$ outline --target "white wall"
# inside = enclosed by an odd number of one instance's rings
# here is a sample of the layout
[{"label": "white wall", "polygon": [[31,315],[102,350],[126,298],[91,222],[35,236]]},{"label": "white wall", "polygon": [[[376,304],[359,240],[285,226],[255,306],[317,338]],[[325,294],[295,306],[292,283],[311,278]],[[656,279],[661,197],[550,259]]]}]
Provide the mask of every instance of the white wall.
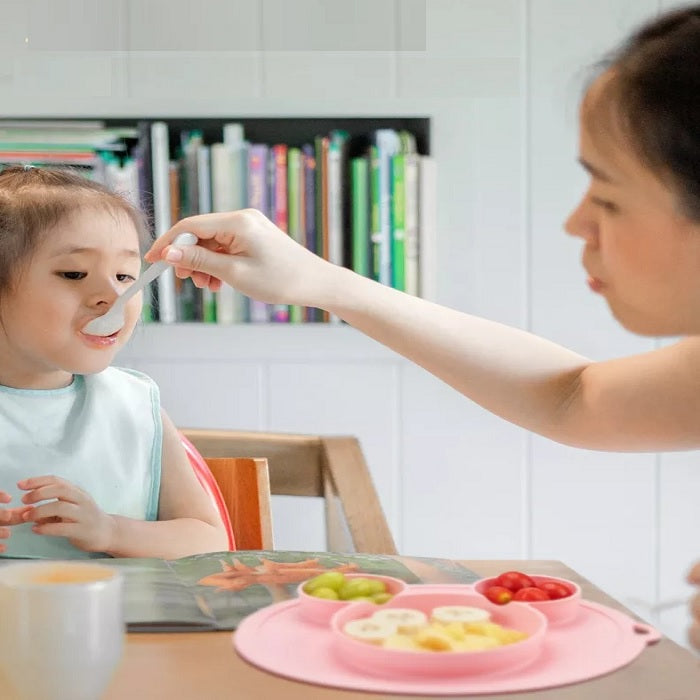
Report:
[{"label": "white wall", "polygon": [[[107,0],[0,0],[0,101],[4,115],[198,115],[202,116],[427,114],[433,118],[432,150],[439,163],[438,224],[439,300],[457,308],[523,327],[598,359],[647,350],[654,343],[628,335],[615,324],[602,302],[588,293],[578,260],[580,244],[562,234],[561,223],[583,189],[584,177],[576,165],[576,105],[585,73],[581,72],[639,21],[669,3],[644,0],[363,0],[342,3],[329,15],[330,40],[321,31],[324,3],[317,0]],[[178,424],[354,434],[359,435],[400,549],[406,553],[489,558],[560,558],[622,600],[634,597],[651,602],[689,592],[681,580],[700,547],[688,534],[699,531],[700,470],[696,454],[624,455],[574,450],[528,434],[488,414],[437,381],[348,328],[173,328],[143,328],[123,360],[150,372],[160,382],[165,405]],[[294,502],[274,505],[278,547],[320,548],[320,512],[301,511]],[[688,616],[679,610],[656,622],[679,640]],[[396,51],[400,47],[415,48],[425,16],[426,50]]]}]

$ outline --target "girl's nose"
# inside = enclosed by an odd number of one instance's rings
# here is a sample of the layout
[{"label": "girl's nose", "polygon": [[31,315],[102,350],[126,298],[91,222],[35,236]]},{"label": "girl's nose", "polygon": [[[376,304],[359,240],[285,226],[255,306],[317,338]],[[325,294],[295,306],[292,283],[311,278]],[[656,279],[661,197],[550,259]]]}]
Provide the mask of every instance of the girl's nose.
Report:
[{"label": "girl's nose", "polygon": [[109,280],[102,280],[90,290],[86,303],[89,307],[105,310],[113,304],[120,294],[116,282]]}]

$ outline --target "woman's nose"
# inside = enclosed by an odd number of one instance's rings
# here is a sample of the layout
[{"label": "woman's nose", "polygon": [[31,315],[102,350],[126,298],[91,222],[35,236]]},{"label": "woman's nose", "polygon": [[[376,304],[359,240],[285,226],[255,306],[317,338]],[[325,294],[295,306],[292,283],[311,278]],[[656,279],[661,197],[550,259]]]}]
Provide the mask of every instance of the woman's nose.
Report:
[{"label": "woman's nose", "polygon": [[584,198],[579,204],[571,213],[565,222],[564,227],[567,233],[573,236],[581,238],[588,244],[596,244],[598,236],[598,224],[595,218],[591,215],[590,206]]}]

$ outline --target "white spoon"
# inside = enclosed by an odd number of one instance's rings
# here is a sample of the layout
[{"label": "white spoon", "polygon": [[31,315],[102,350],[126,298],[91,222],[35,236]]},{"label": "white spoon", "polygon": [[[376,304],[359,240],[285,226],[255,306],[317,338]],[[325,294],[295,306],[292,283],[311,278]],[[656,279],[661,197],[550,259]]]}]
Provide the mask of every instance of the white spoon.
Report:
[{"label": "white spoon", "polygon": [[[83,332],[91,335],[108,336],[119,330],[124,324],[124,306],[129,299],[155,279],[172,265],[162,260],[149,266],[145,272],[119,297],[105,314],[92,320],[83,328]],[[196,244],[198,239],[193,233],[182,233],[176,237],[171,245],[176,246],[183,246]]]}]

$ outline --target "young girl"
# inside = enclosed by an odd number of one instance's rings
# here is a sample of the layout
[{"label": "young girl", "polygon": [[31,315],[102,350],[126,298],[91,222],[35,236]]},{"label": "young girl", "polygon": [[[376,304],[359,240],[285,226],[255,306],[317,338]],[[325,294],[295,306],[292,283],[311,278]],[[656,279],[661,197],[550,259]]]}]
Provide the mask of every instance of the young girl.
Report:
[{"label": "young girl", "polygon": [[88,322],[106,312],[115,300],[139,275],[141,267],[140,242],[147,241],[141,214],[119,196],[75,173],[26,167],[12,167],[0,172],[0,503],[0,553],[12,557],[82,558],[100,556],[175,558],[201,552],[227,549],[225,530],[212,503],[197,481],[173,424],[160,407],[158,387],[141,372],[108,367],[118,350],[129,340],[141,312],[140,294],[127,303],[123,328],[107,338],[84,333]]},{"label": "young girl", "polygon": [[[165,254],[182,278],[191,274],[197,285],[217,288],[222,279],[250,296],[266,302],[315,306],[330,312],[428,370],[477,403],[505,419],[562,443],[592,449],[630,451],[700,448],[700,69],[700,5],[695,4],[655,18],[608,58],[586,92],[580,114],[580,161],[591,177],[589,188],[566,223],[566,230],[583,243],[583,263],[591,290],[604,297],[616,319],[628,330],[644,335],[688,336],[674,345],[634,357],[595,362],[526,332],[433,304],[388,288],[322,260],[301,247],[257,212],[248,211],[192,217],[176,224],[145,256],[153,261]],[[197,235],[201,244],[187,249],[166,248],[171,240],[185,230]],[[700,591],[690,606],[694,618],[690,640],[700,650]],[[700,562],[689,574],[690,582],[700,585]]]}]

